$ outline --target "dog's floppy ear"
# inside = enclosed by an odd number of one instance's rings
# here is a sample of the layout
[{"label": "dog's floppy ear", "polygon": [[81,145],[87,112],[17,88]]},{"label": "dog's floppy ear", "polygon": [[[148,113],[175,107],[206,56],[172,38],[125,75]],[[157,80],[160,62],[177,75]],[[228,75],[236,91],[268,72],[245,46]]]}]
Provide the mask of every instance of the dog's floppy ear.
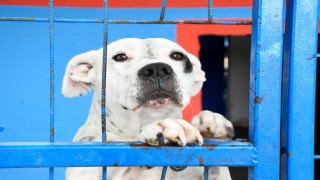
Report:
[{"label": "dog's floppy ear", "polygon": [[62,89],[62,93],[65,97],[69,97],[70,98],[84,95],[90,92],[92,84],[94,80],[95,72],[95,68],[97,61],[101,60],[102,58],[102,54],[101,49],[99,50],[95,50],[80,54],[72,58],[69,62],[67,66],[63,81]]},{"label": "dog's floppy ear", "polygon": [[203,84],[206,80],[205,76],[205,72],[201,69],[201,64],[197,57],[189,53],[188,52],[188,56],[192,64],[193,68],[193,74],[195,82],[194,83],[192,92],[192,96],[196,95],[201,89],[203,85]]}]

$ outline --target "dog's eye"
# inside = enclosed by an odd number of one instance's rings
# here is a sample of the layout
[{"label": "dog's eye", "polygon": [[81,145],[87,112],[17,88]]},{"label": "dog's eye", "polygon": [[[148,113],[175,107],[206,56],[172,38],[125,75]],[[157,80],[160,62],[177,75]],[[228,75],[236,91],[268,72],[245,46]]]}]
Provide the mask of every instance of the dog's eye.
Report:
[{"label": "dog's eye", "polygon": [[177,60],[181,60],[185,57],[184,56],[182,53],[178,52],[174,52],[170,55],[171,59]]},{"label": "dog's eye", "polygon": [[112,58],[115,60],[120,62],[125,61],[129,59],[126,55],[127,54],[121,53],[116,55]]}]

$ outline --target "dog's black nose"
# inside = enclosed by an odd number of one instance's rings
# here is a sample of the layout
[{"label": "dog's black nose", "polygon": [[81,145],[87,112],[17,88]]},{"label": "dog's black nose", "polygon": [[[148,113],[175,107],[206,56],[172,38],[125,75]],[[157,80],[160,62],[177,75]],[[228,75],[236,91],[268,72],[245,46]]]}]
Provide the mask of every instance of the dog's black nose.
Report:
[{"label": "dog's black nose", "polygon": [[157,82],[159,80],[164,80],[168,78],[173,76],[173,70],[168,64],[162,63],[154,63],[145,66],[139,70],[138,75],[140,78],[145,79],[146,79]]}]

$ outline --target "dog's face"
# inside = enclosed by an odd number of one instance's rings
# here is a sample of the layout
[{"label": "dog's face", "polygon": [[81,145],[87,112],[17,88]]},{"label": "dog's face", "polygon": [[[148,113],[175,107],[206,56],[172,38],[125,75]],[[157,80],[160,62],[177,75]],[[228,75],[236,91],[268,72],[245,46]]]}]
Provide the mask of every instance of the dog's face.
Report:
[{"label": "dog's face", "polygon": [[[107,62],[107,82],[106,86],[107,102],[112,99],[113,103],[118,103],[123,109],[134,110],[141,108],[146,108],[157,109],[165,107],[185,107],[189,102],[191,97],[199,92],[205,79],[199,60],[194,56],[188,53],[180,45],[168,40],[159,38],[151,39],[139,39],[131,38],[116,41],[108,45]],[[82,54],[75,57],[69,62],[64,80],[62,92],[66,97],[72,97],[87,93],[93,87],[99,94],[101,89],[102,50],[98,50]]]}]

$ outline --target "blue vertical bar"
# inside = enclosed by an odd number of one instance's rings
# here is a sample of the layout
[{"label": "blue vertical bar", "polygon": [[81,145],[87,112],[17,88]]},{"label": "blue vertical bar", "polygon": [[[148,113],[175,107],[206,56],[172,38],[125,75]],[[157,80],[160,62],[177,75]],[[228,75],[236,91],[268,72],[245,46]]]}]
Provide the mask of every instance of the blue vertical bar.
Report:
[{"label": "blue vertical bar", "polygon": [[[106,99],[106,88],[105,90],[106,85],[106,81],[107,61],[107,54],[108,34],[108,0],[104,0],[104,21],[103,40],[103,53],[102,72],[102,81],[101,100],[101,124],[102,130],[101,128],[102,134],[102,140],[105,144],[107,142],[106,123],[106,116],[108,112],[106,110],[106,103],[105,105]],[[107,178],[107,167],[103,167],[102,170],[102,180],[106,180]]]},{"label": "blue vertical bar", "polygon": [[204,166],[204,178],[202,179],[207,180],[208,180],[208,176],[209,172],[208,174],[209,170],[209,167],[208,166]]},{"label": "blue vertical bar", "polygon": [[49,10],[50,14],[49,23],[49,29],[50,47],[50,142],[54,142],[54,31],[53,12],[53,0],[49,0]]},{"label": "blue vertical bar", "polygon": [[[163,22],[164,20],[165,13],[166,7],[166,2],[167,2],[166,0],[162,0],[161,10],[160,15],[160,22]],[[163,166],[161,177],[161,180],[165,180],[166,175],[167,171],[167,166]]]},{"label": "blue vertical bar", "polygon": [[160,21],[163,22],[165,14],[166,6],[166,0],[162,0],[162,3],[160,15]]},{"label": "blue vertical bar", "polygon": [[212,0],[208,0],[208,21],[211,22],[213,21],[213,11]]},{"label": "blue vertical bar", "polygon": [[283,148],[282,161],[282,179],[295,179],[312,180],[314,173],[314,125],[315,103],[316,70],[317,50],[318,22],[318,0],[287,0],[286,32],[285,35],[284,56],[283,75],[283,98],[282,115],[283,125],[282,144]]},{"label": "blue vertical bar", "polygon": [[284,0],[254,0],[253,5],[252,32],[251,49],[250,82],[250,109],[249,119],[250,123],[249,130],[250,141],[255,145],[255,166],[249,168],[249,179],[266,179],[275,180],[279,179],[280,173],[280,117],[281,99],[282,55],[283,46],[282,42],[283,38],[283,24]]},{"label": "blue vertical bar", "polygon": [[[50,52],[50,142],[54,142],[54,99],[54,56],[54,31],[53,12],[53,4],[54,0],[49,0],[49,26]],[[49,179],[52,180],[54,179],[54,169],[55,168],[51,167],[49,169]]]},{"label": "blue vertical bar", "polygon": [[106,131],[106,116],[108,112],[106,110],[106,106],[105,101],[106,103],[106,96],[105,98],[106,92],[105,88],[106,86],[106,79],[107,61],[107,53],[108,35],[108,0],[104,0],[104,20],[103,39],[103,53],[102,72],[102,80],[101,99],[101,124],[102,130],[101,128],[102,134],[102,141],[105,142],[106,142],[107,138]]},{"label": "blue vertical bar", "polygon": [[165,180],[167,171],[167,166],[164,166],[162,170],[161,177],[160,179],[163,180]]}]

